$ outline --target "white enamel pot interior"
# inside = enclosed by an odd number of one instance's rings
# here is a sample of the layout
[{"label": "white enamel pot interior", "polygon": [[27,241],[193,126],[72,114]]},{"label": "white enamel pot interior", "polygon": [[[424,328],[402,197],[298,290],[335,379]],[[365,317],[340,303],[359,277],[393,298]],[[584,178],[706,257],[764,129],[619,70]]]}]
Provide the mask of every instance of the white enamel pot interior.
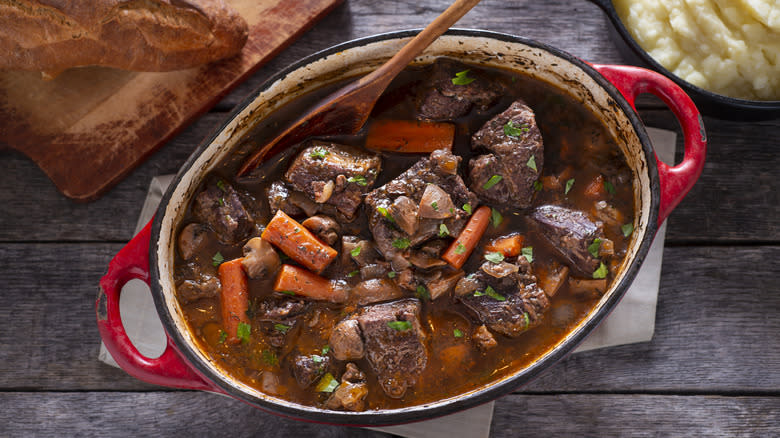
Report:
[{"label": "white enamel pot interior", "polygon": [[391,58],[417,31],[395,32],[348,42],[316,54],[297,63],[271,78],[252,96],[243,102],[219,131],[200,146],[187,161],[166,193],[157,212],[153,226],[150,250],[151,284],[156,307],[171,340],[182,357],[198,373],[206,378],[216,391],[229,395],[262,409],[303,420],[349,425],[385,425],[415,421],[451,413],[489,401],[518,388],[573,350],[615,306],[628,288],[648,250],[657,226],[659,202],[659,186],[657,168],[647,135],[635,112],[613,85],[587,64],[564,52],[527,39],[484,31],[452,30],[436,41],[415,60],[416,64],[431,63],[437,57],[450,57],[468,63],[518,71],[566,90],[601,119],[620,145],[633,172],[636,217],[634,222],[635,230],[626,257],[611,286],[588,316],[570,333],[529,366],[489,385],[436,402],[399,409],[358,412],[337,412],[301,405],[267,395],[232,378],[217,363],[198,347],[193,335],[188,329],[174,292],[173,264],[176,238],[175,231],[193,195],[206,174],[231,153],[245,134],[260,124],[267,115],[296,98],[324,85],[367,73]]}]

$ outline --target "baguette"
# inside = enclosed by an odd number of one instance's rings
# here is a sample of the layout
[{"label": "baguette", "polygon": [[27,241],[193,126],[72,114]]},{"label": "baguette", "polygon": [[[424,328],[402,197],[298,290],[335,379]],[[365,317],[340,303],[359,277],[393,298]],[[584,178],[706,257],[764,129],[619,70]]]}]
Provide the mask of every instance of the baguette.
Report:
[{"label": "baguette", "polygon": [[222,0],[0,0],[0,69],[40,71],[53,76],[70,67],[97,65],[136,71],[169,71],[189,68],[236,55],[246,42],[248,30],[246,21]]}]

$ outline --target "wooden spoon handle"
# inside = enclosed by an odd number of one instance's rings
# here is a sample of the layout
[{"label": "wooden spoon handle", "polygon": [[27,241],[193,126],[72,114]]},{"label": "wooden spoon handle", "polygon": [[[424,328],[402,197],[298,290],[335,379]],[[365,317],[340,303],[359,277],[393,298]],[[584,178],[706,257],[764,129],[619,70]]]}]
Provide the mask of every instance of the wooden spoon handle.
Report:
[{"label": "wooden spoon handle", "polygon": [[385,87],[418,55],[435,40],[445,32],[464,15],[476,5],[481,0],[457,0],[389,60],[375,71],[359,80],[356,88],[373,82],[377,85],[384,83]]}]

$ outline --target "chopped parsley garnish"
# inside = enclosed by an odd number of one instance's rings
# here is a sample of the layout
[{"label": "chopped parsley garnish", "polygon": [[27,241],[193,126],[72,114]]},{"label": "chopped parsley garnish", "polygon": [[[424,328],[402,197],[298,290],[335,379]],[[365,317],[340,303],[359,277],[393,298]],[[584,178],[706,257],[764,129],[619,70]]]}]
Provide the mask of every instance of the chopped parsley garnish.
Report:
[{"label": "chopped parsley garnish", "polygon": [[425,300],[430,300],[431,297],[429,292],[426,287],[422,285],[418,285],[416,289],[416,293],[419,298]]},{"label": "chopped parsley garnish", "polygon": [[396,272],[394,271],[390,271],[389,273],[388,271],[387,277],[392,279],[396,277]]},{"label": "chopped parsley garnish", "polygon": [[410,243],[409,239],[405,238],[398,238],[400,239],[396,239],[392,242],[392,246],[399,249],[405,249],[409,247]]},{"label": "chopped parsley garnish", "polygon": [[397,331],[405,331],[411,329],[412,325],[409,321],[387,321],[387,326]]},{"label": "chopped parsley garnish", "polygon": [[224,192],[226,192],[226,188],[225,184],[223,180],[218,180],[216,184],[219,189]]},{"label": "chopped parsley garnish", "polygon": [[430,204],[434,211],[438,211],[438,203],[435,201],[434,201]]},{"label": "chopped parsley garnish", "polygon": [[265,363],[271,366],[276,366],[278,363],[278,359],[276,355],[273,351],[269,350],[263,350],[262,353],[262,358]]},{"label": "chopped parsley garnish", "polygon": [[361,253],[361,246],[357,245],[350,251],[351,256],[356,257]]},{"label": "chopped parsley garnish", "polygon": [[569,193],[575,182],[575,180],[576,179],[572,178],[568,180],[567,179],[565,186],[564,193],[567,194]]},{"label": "chopped parsley garnish", "polygon": [[601,242],[601,238],[595,238],[593,242],[588,246],[588,250],[591,255],[595,258],[599,258],[599,251]]},{"label": "chopped parsley garnish", "polygon": [[610,182],[606,180],[604,180],[604,184],[603,184],[606,191],[610,194],[615,194],[615,190],[616,192],[614,185]]},{"label": "chopped parsley garnish", "polygon": [[297,294],[293,291],[285,290],[281,291],[280,292],[280,293],[292,296],[294,296]]},{"label": "chopped parsley garnish", "polygon": [[361,272],[358,270],[354,270],[356,271],[352,271],[347,274],[347,277],[351,278],[359,274]]},{"label": "chopped parsley garnish", "polygon": [[484,292],[478,291],[476,291],[473,295],[476,297],[484,296],[488,296],[498,301],[505,301],[506,297],[496,292],[491,286],[487,286]]},{"label": "chopped parsley garnish", "polygon": [[525,323],[525,324],[524,328],[528,328],[530,324],[530,320],[529,316],[527,312],[526,311],[523,315]]},{"label": "chopped parsley garnish", "polygon": [[533,155],[531,155],[526,164],[527,166],[536,172],[538,172],[537,166],[535,160],[535,156]]},{"label": "chopped parsley garnish", "polygon": [[219,334],[220,332],[218,344],[222,344],[226,341],[227,337],[227,332],[226,332],[220,329]]},{"label": "chopped parsley garnish", "polygon": [[592,277],[595,279],[601,279],[606,278],[607,274],[608,274],[608,270],[606,266],[603,262],[600,262],[600,264],[596,271],[593,272]]},{"label": "chopped parsley garnish", "polygon": [[218,202],[220,206],[224,206],[225,205],[224,200],[221,196],[218,200]]},{"label": "chopped parsley garnish", "polygon": [[470,204],[469,203],[465,203],[462,208],[467,214],[471,215],[472,213],[472,208]]},{"label": "chopped parsley garnish", "polygon": [[457,328],[453,330],[453,336],[457,338],[462,338],[463,336],[463,332]]},{"label": "chopped parsley garnish", "polygon": [[224,258],[220,252],[217,252],[212,258],[212,265],[215,267],[219,266],[220,264],[224,262]]},{"label": "chopped parsley garnish", "polygon": [[275,323],[277,324],[274,324],[274,329],[282,333],[286,333],[291,327],[291,326],[279,323]]},{"label": "chopped parsley garnish", "polygon": [[313,148],[309,155],[310,155],[311,158],[316,159],[324,159],[328,154],[329,156],[330,152],[321,147],[318,146]]},{"label": "chopped parsley garnish", "polygon": [[439,237],[444,237],[449,236],[449,231],[447,226],[443,223],[439,225]]},{"label": "chopped parsley garnish", "polygon": [[339,382],[334,378],[332,374],[328,372],[329,373],[325,373],[316,386],[314,391],[320,392],[324,392],[331,393],[339,386]]},{"label": "chopped parsley garnish", "polygon": [[521,254],[526,258],[529,263],[533,262],[534,259],[533,254],[533,247],[528,246],[530,247],[525,247],[521,249]]},{"label": "chopped parsley garnish", "polygon": [[330,346],[328,345],[324,345],[321,350],[321,354],[325,355],[326,354],[330,351]]},{"label": "chopped parsley garnish", "polygon": [[469,69],[456,73],[455,77],[450,80],[455,85],[468,85],[476,79],[474,78],[468,77]]},{"label": "chopped parsley garnish", "polygon": [[625,238],[629,236],[633,233],[634,227],[633,228],[633,223],[628,223],[621,226],[621,230]]},{"label": "chopped parsley garnish", "polygon": [[489,178],[489,179],[483,186],[483,190],[488,190],[493,187],[500,182],[503,178],[501,175],[494,175]]},{"label": "chopped parsley garnish", "polygon": [[540,191],[543,189],[543,185],[540,181],[536,180],[535,182],[534,180],[533,186],[535,191]]},{"label": "chopped parsley garnish", "polygon": [[393,223],[395,222],[393,218],[387,209],[383,207],[377,207],[377,210],[384,218]]},{"label": "chopped parsley garnish", "polygon": [[237,337],[243,342],[249,342],[250,338],[251,330],[251,326],[248,324],[243,322],[239,322],[237,329]]},{"label": "chopped parsley garnish", "polygon": [[466,248],[463,244],[459,242],[455,249],[455,253],[459,255],[464,253],[466,252]]},{"label": "chopped parsley garnish", "polygon": [[504,134],[510,137],[516,137],[514,138],[520,137],[522,133],[529,132],[529,124],[525,123],[521,125],[515,125],[513,121],[510,120],[504,125],[503,130]]},{"label": "chopped parsley garnish", "polygon": [[367,182],[366,178],[362,175],[356,175],[348,178],[347,181],[351,183],[355,183],[362,186],[366,186]]},{"label": "chopped parsley garnish", "polygon": [[491,208],[491,222],[494,228],[496,228],[502,223],[503,219],[501,213],[497,210],[493,208]]},{"label": "chopped parsley garnish", "polygon": [[493,263],[500,263],[504,260],[504,256],[503,253],[499,252],[492,252],[485,254],[484,258],[489,261]]},{"label": "chopped parsley garnish", "polygon": [[295,232],[293,233],[298,233],[300,232],[300,228],[299,227],[295,227],[293,231]]},{"label": "chopped parsley garnish", "polygon": [[314,363],[322,363],[324,359],[323,357],[315,354],[311,354],[310,357]]}]

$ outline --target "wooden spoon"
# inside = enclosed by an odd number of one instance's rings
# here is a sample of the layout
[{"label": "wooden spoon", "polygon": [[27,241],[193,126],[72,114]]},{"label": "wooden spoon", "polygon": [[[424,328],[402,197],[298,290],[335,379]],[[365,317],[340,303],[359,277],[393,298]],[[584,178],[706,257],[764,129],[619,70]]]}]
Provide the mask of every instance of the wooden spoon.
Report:
[{"label": "wooden spoon", "polygon": [[301,117],[290,125],[279,135],[266,144],[246,160],[238,172],[238,176],[243,176],[255,168],[269,151],[276,146],[293,143],[315,135],[356,134],[365,123],[377,100],[394,78],[421,52],[458,20],[481,0],[457,0],[389,60],[375,71],[329,95]]}]

